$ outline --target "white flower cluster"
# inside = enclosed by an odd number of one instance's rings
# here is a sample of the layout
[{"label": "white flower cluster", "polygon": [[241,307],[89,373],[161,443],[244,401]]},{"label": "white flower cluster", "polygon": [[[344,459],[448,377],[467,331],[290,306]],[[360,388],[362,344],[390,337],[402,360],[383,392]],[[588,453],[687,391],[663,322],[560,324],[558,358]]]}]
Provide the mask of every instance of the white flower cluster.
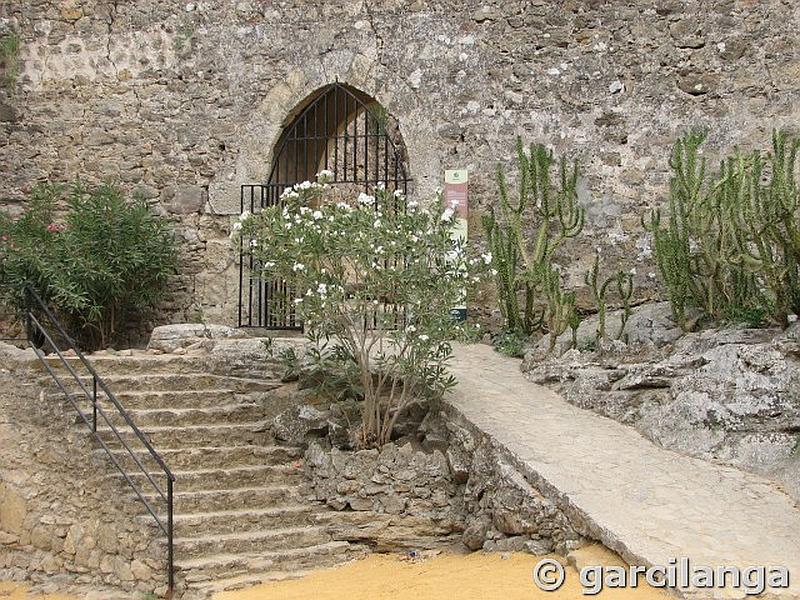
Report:
[{"label": "white flower cluster", "polygon": [[329,186],[323,183],[307,181],[308,180],[302,182],[294,184],[295,185],[285,188],[281,195],[281,199],[285,200],[290,199],[295,199],[299,197],[301,192],[305,192],[311,190],[320,190],[325,189]]},{"label": "white flower cluster", "polygon": [[344,287],[340,285],[317,282],[316,284],[316,289],[308,288],[303,296],[294,299],[294,303],[297,305],[303,303],[306,298],[310,299],[316,296],[322,301],[322,306],[324,307],[330,294],[335,292],[344,293]]},{"label": "white flower cluster", "polygon": [[375,203],[375,197],[367,194],[361,191],[357,199],[358,204],[364,206],[373,206]]}]

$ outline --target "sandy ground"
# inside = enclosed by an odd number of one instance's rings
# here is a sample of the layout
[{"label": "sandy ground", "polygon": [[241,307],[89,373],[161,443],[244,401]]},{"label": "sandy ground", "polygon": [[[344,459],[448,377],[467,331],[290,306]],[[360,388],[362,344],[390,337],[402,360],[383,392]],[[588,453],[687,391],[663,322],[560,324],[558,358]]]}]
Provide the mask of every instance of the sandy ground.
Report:
[{"label": "sandy ground", "polygon": [[28,588],[19,584],[12,582],[0,582],[0,600],[77,600],[75,598],[59,595],[53,595],[49,594],[45,595],[29,594]]},{"label": "sandy ground", "polygon": [[[213,600],[522,600],[575,600],[588,598],[582,592],[576,567],[567,566],[565,584],[556,592],[543,592],[534,585],[532,578],[533,568],[541,558],[522,553],[504,554],[476,553],[463,555],[448,554],[413,561],[397,555],[371,555],[364,559],[336,568],[318,571],[302,579],[267,584],[248,589],[217,594]],[[595,596],[607,600],[666,600],[673,597],[660,590],[640,587],[636,589],[608,589]],[[590,546],[573,553],[577,568],[587,565],[625,565],[618,557],[601,546]],[[72,596],[34,594],[27,587],[11,582],[0,582],[0,600],[81,600]]]},{"label": "sandy ground", "polygon": [[[529,554],[517,553],[504,555],[479,553],[465,555],[442,555],[427,559],[415,561],[404,560],[396,556],[375,554],[363,559],[337,568],[319,571],[302,579],[268,584],[244,590],[221,593],[215,596],[214,600],[505,600],[584,600],[576,568],[567,567],[566,582],[557,592],[543,592],[533,584],[532,569],[541,558]],[[660,590],[640,587],[636,589],[606,590],[595,596],[607,600],[665,600],[672,597]],[[576,562],[579,568],[585,565],[624,565],[616,555],[598,546],[592,546],[578,551]]]}]

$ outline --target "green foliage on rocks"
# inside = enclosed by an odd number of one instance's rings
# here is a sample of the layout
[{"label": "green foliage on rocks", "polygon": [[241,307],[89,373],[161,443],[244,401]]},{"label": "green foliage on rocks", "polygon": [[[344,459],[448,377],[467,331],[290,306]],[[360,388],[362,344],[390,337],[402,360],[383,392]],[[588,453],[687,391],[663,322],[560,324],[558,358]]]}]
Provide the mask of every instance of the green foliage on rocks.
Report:
[{"label": "green foliage on rocks", "polygon": [[9,89],[13,89],[18,75],[19,65],[19,56],[20,40],[18,35],[14,33],[8,33],[0,37],[0,64],[3,70],[3,83]]},{"label": "green foliage on rocks", "polygon": [[[553,264],[555,253],[565,240],[577,236],[583,229],[585,212],[577,201],[577,182],[579,170],[576,162],[569,165],[564,157],[557,161],[550,150],[541,145],[533,144],[526,149],[519,137],[516,144],[516,157],[518,170],[516,194],[510,191],[503,166],[498,166],[497,181],[499,200],[497,208],[491,207],[482,219],[497,274],[495,278],[502,316],[508,331],[529,335],[542,328],[564,331],[574,319],[574,295],[562,291],[560,274]],[[529,239],[524,232],[525,226],[533,224],[534,235]]]},{"label": "green foliage on rocks", "polygon": [[666,218],[660,210],[654,210],[643,224],[653,235],[656,261],[676,319],[685,326],[689,309],[699,309],[705,317],[715,323],[744,321],[756,325],[766,322],[787,323],[789,314],[800,312],[800,210],[797,185],[797,157],[800,139],[783,131],[773,132],[771,153],[756,150],[746,153],[739,151],[724,159],[716,173],[709,174],[706,160],[700,152],[707,133],[692,131],[675,143],[670,162],[672,173]]},{"label": "green foliage on rocks", "polygon": [[70,186],[47,184],[36,187],[30,194],[25,213],[16,220],[0,213],[0,281],[4,286],[4,300],[21,310],[26,304],[25,284],[31,284],[45,302],[58,313],[79,343],[88,348],[106,347],[131,317],[155,305],[165,292],[167,283],[176,270],[177,255],[174,237],[167,222],[153,215],[143,201],[126,199],[119,189],[106,185],[91,189],[77,183]]}]

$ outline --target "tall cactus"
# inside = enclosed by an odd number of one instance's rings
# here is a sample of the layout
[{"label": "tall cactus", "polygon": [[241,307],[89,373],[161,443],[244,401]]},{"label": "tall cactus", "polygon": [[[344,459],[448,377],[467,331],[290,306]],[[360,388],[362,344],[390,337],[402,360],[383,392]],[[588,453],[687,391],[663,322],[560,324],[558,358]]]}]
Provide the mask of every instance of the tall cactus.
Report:
[{"label": "tall cactus", "polygon": [[[554,182],[555,160],[552,153],[542,145],[530,144],[527,154],[521,138],[517,138],[516,149],[518,176],[516,193],[512,198],[504,169],[498,166],[497,181],[499,200],[497,209],[491,209],[482,219],[498,273],[496,282],[503,316],[509,330],[529,334],[541,327],[547,317],[546,280],[555,252],[565,240],[577,236],[583,229],[585,214],[577,199],[578,166],[576,162],[569,167],[565,158],[558,160],[558,182]],[[533,222],[534,235],[530,244],[522,229],[529,219]],[[520,306],[519,293],[524,293],[524,305]]]},{"label": "tall cactus", "polygon": [[[553,351],[558,337],[565,332],[568,327],[574,325],[574,332],[577,328],[575,321],[577,314],[575,306],[576,296],[574,292],[567,292],[562,289],[560,272],[549,266],[543,274],[543,290],[547,301],[546,316],[546,323],[549,336],[549,351]],[[575,337],[573,332],[573,343]]]},{"label": "tall cactus", "polygon": [[590,290],[597,309],[598,321],[596,332],[596,340],[599,342],[607,338],[606,331],[606,313],[607,309],[606,300],[606,296],[608,289],[615,281],[616,277],[610,277],[601,283],[598,278],[599,274],[599,253],[597,253],[592,268],[585,274],[584,281]]},{"label": "tall cactus", "polygon": [[610,287],[615,284],[617,293],[622,304],[622,309],[620,327],[615,338],[619,340],[623,338],[624,330],[631,313],[631,302],[634,290],[633,277],[632,272],[619,271],[615,274],[607,278],[601,283],[599,279],[599,270],[600,256],[598,252],[591,269],[584,275],[584,281],[589,288],[597,309],[598,321],[596,332],[596,339],[598,343],[607,339],[606,325],[607,303],[607,294]]},{"label": "tall cactus", "polygon": [[673,173],[670,184],[669,217],[665,224],[658,210],[654,211],[645,225],[653,234],[657,264],[669,294],[675,316],[683,324],[687,306],[699,307],[713,321],[740,320],[760,321],[765,318],[785,324],[789,313],[800,311],[800,273],[800,226],[796,166],[800,140],[778,130],[773,134],[772,153],[765,157],[761,152],[736,153],[722,161],[718,173],[707,176],[704,159],[699,158],[699,148],[706,138],[704,133],[690,133],[676,143],[670,163]]},{"label": "tall cactus", "polygon": [[632,312],[631,306],[634,290],[634,272],[629,272],[619,271],[616,278],[617,288],[617,292],[622,303],[622,310],[619,330],[617,335],[617,339],[627,342],[627,337],[625,334],[625,329]]},{"label": "tall cactus", "polygon": [[695,131],[687,134],[675,144],[669,163],[674,175],[670,180],[669,213],[666,225],[662,223],[661,209],[656,209],[650,214],[649,223],[642,219],[643,226],[653,234],[653,247],[657,265],[665,284],[676,320],[683,322],[687,303],[693,304],[706,295],[701,288],[702,282],[698,280],[691,247],[695,241],[692,237],[698,224],[696,220],[696,207],[701,204],[706,174],[706,161],[698,156],[698,149],[707,137],[705,132]]}]

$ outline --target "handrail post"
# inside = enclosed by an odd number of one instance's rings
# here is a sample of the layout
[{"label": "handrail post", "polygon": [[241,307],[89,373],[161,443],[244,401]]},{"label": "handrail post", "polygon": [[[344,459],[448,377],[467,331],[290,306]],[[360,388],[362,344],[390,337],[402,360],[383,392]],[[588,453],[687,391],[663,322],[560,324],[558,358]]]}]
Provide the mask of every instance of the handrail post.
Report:
[{"label": "handrail post", "polygon": [[[27,337],[30,344],[41,363],[78,413],[84,423],[91,428],[96,439],[155,520],[162,532],[166,533],[168,540],[168,598],[172,599],[175,586],[174,559],[174,500],[173,496],[174,476],[160,455],[156,452],[108,387],[76,345],[58,320],[48,308],[33,288],[28,285],[25,289]],[[49,344],[80,388],[85,398],[89,398],[89,392],[81,377],[65,357],[33,312],[34,303],[65,341],[92,377],[92,388],[91,399],[93,411],[91,422],[78,404],[73,399],[73,394],[65,387],[47,361],[46,352],[41,349],[45,343]],[[131,478],[109,448],[97,433],[98,414],[104,418],[109,427],[162,499],[167,502],[167,524],[165,528],[163,520],[150,505]],[[164,472],[167,480],[167,495],[165,496],[160,485],[154,481],[148,470],[125,442],[120,433],[98,403],[98,387],[137,437]],[[35,344],[36,333],[41,337],[43,343]]]},{"label": "handrail post", "polygon": [[92,428],[93,432],[97,433],[97,379],[96,375],[93,375],[93,400],[92,398],[93,406],[93,419]]},{"label": "handrail post", "polygon": [[24,289],[25,305],[25,324],[27,341],[31,343],[33,342],[32,335],[32,329],[31,312],[33,308],[33,301],[30,289],[27,285]]},{"label": "handrail post", "polygon": [[174,587],[174,576],[173,543],[174,539],[173,530],[173,478],[167,475],[167,509],[168,549],[168,598],[172,598]]}]

